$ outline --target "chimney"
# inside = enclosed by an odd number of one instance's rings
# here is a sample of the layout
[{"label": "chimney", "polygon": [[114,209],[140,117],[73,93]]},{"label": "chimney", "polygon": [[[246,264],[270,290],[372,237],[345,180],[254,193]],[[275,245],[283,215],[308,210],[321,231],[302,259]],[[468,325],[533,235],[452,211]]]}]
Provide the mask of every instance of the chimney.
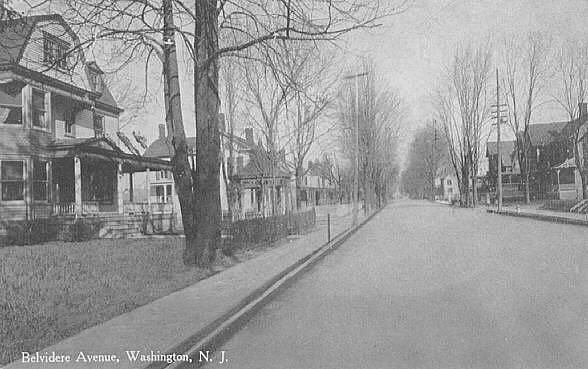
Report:
[{"label": "chimney", "polygon": [[166,137],[166,126],[163,124],[159,124],[158,129],[159,127],[159,138],[161,139]]},{"label": "chimney", "polygon": [[579,108],[579,118],[586,118],[588,115],[588,105],[586,102],[582,102],[578,104]]},{"label": "chimney", "polygon": [[252,146],[256,143],[254,143],[253,132],[253,128],[246,128],[245,131],[245,139],[247,143],[248,144]]}]

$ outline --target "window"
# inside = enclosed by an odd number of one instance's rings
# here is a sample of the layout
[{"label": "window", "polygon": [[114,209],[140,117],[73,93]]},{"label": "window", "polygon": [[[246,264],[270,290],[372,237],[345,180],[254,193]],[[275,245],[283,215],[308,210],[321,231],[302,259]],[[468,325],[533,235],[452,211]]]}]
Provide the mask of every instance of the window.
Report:
[{"label": "window", "polygon": [[43,62],[51,65],[63,70],[68,68],[67,57],[67,52],[70,47],[68,43],[44,31],[43,46]]},{"label": "window", "polygon": [[104,131],[104,117],[100,115],[95,114],[93,120],[93,126],[95,134],[95,137],[103,137],[105,132]]},{"label": "window", "polygon": [[33,196],[34,200],[39,201],[48,201],[48,164],[46,161],[38,160],[34,160],[33,165]]},{"label": "window", "polygon": [[65,112],[65,133],[66,135],[74,137],[75,135],[74,128],[75,120],[75,116],[74,112],[70,110]]},{"label": "window", "polygon": [[14,83],[0,84],[0,124],[5,124],[18,125],[22,124],[22,86]]},{"label": "window", "polygon": [[156,172],[156,180],[166,179],[170,179],[171,177],[171,173],[168,171],[163,170],[161,171]]},{"label": "window", "polygon": [[33,90],[32,99],[32,109],[33,127],[34,127],[46,130],[48,127],[47,121],[45,115],[45,93],[41,91],[37,90]]},{"label": "window", "polygon": [[1,197],[1,201],[13,201],[24,200],[24,161],[2,161],[0,164],[0,175]]},{"label": "window", "polygon": [[167,185],[166,188],[166,197],[165,202],[170,203],[172,200],[172,187],[171,185]]},{"label": "window", "polygon": [[90,71],[90,78],[92,86],[95,91],[102,92],[102,79],[98,73],[92,71],[91,73]]},{"label": "window", "polygon": [[451,179],[447,179],[447,185],[450,186],[452,185],[452,180]]}]

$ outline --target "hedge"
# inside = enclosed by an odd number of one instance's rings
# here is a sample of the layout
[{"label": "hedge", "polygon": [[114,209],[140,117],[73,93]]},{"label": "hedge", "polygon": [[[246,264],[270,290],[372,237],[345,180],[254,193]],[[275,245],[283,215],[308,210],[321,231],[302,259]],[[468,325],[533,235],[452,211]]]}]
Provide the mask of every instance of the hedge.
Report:
[{"label": "hedge", "polygon": [[17,221],[5,221],[0,224],[0,229],[4,229],[4,235],[0,237],[0,246],[27,245],[37,244],[59,240],[69,242],[76,242],[85,241],[98,238],[101,225],[101,221],[96,218],[79,218],[71,220],[67,220],[56,218],[49,218],[45,219],[41,219]]},{"label": "hedge", "polygon": [[257,218],[234,221],[224,221],[222,229],[223,236],[223,251],[231,254],[233,249],[254,245],[268,243],[284,238],[289,235],[302,233],[313,227],[316,222],[316,215],[314,209],[308,211],[264,218]]}]

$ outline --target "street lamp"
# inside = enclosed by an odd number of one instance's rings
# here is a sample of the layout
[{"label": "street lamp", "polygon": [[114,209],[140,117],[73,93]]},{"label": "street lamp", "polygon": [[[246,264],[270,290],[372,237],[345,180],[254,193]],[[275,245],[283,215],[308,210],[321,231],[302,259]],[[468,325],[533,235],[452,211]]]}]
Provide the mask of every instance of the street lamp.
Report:
[{"label": "street lamp", "polygon": [[367,76],[369,72],[363,72],[356,74],[343,77],[344,81],[345,80],[355,79],[355,97],[356,119],[354,129],[354,169],[353,167],[354,175],[353,193],[352,200],[353,203],[352,208],[352,224],[353,226],[357,225],[358,217],[358,208],[359,186],[358,178],[359,158],[359,89],[358,78],[363,76]]}]

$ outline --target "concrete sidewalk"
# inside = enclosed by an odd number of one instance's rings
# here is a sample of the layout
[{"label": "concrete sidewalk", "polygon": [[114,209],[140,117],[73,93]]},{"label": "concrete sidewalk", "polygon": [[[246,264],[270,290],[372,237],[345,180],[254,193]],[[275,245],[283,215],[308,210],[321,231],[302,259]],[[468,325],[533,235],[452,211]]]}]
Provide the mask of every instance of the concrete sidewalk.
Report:
[{"label": "concrete sidewalk", "polygon": [[[43,368],[144,368],[153,363],[147,360],[141,361],[141,356],[169,354],[183,354],[189,345],[212,330],[228,317],[248,303],[256,293],[293,266],[307,259],[327,243],[325,215],[318,215],[317,220],[318,227],[314,231],[268,251],[253,259],[243,262],[188,287],[89,329],[56,344],[39,351],[39,355],[47,358],[56,355],[69,355],[70,363],[34,363],[32,367]],[[331,232],[332,238],[350,228],[352,217],[348,214],[331,215]],[[10,364],[5,368],[31,368],[31,362],[25,363],[19,360]],[[36,353],[32,352],[29,357],[37,359]],[[130,357],[139,352],[136,361]],[[103,362],[88,362],[99,360]],[[166,365],[155,365],[161,367]]]},{"label": "concrete sidewalk", "polygon": [[[588,226],[588,214],[580,214],[568,212],[557,212],[555,211],[538,209],[530,206],[520,205],[519,207],[513,206],[504,206],[499,214],[503,215],[521,217],[530,218],[538,220],[546,221],[565,224]],[[487,212],[491,213],[498,214],[497,209],[492,207],[487,209]]]}]

